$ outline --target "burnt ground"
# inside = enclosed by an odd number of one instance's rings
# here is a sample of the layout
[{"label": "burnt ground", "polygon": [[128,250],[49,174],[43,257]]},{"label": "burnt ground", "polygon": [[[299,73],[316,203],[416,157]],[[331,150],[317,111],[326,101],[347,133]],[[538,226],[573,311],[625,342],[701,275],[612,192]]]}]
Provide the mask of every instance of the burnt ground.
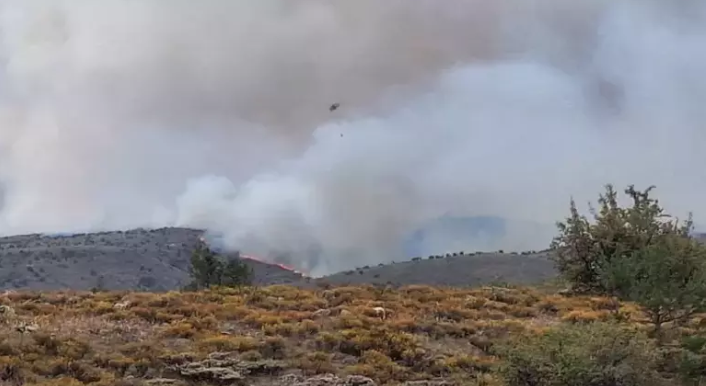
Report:
[{"label": "burnt ground", "polygon": [[[183,228],[163,228],[152,230],[143,229],[61,236],[27,235],[0,238],[0,289],[25,289],[44,290],[73,289],[84,290],[100,286],[106,289],[125,290],[165,291],[179,288],[189,281],[188,269],[190,253],[199,241],[202,231]],[[496,283],[529,284],[543,281],[555,275],[551,263],[544,254],[523,255],[494,253],[467,255],[427,260],[421,260],[370,267],[334,274],[321,279],[308,281],[297,274],[274,265],[248,260],[244,261],[254,269],[254,283],[260,285],[277,284],[312,285],[319,281],[334,284],[422,284],[460,286]]]}]

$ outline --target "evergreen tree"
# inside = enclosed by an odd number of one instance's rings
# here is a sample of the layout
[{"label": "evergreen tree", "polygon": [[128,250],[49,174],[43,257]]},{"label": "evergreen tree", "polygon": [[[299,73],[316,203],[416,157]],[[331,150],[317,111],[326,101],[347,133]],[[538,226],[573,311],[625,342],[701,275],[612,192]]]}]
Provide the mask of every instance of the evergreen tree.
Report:
[{"label": "evergreen tree", "polygon": [[677,220],[664,220],[670,218],[660,206],[658,200],[649,196],[654,186],[639,192],[631,185],[625,191],[632,201],[632,206],[622,207],[618,204],[617,194],[612,185],[607,185],[605,193],[599,196],[598,202],[600,207],[598,211],[592,208],[593,222],[578,212],[575,202],[571,200],[569,217],[563,222],[558,222],[559,234],[552,242],[553,256],[556,267],[565,279],[574,285],[576,290],[606,294],[610,292],[601,278],[601,272],[613,261],[627,258],[639,251],[664,241],[665,236],[680,239],[688,239],[693,226],[691,217],[681,225]]},{"label": "evergreen tree", "polygon": [[213,251],[204,245],[200,244],[192,251],[190,273],[192,281],[186,288],[193,290],[208,288],[212,286],[224,286],[233,287],[247,285],[251,285],[252,275],[252,270],[243,262],[239,258],[239,256],[226,259]]}]

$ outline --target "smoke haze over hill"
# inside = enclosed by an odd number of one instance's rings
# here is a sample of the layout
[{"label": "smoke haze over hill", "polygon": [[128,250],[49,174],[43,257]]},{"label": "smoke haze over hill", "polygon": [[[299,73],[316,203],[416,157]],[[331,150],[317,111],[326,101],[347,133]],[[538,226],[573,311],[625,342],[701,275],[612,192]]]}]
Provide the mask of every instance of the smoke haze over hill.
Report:
[{"label": "smoke haze over hill", "polygon": [[[553,233],[553,222],[565,214],[570,195],[582,203],[594,198],[604,183],[655,185],[666,209],[680,215],[694,209],[697,222],[704,216],[706,108],[706,3],[694,0],[574,0],[468,0],[246,1],[0,0],[0,233],[63,232],[171,225],[208,228],[227,247],[265,255],[275,250],[314,274],[402,257],[402,240],[440,216],[497,216],[507,219],[503,239],[477,245],[507,249],[544,249]],[[333,102],[341,102],[339,110],[328,112]]]}]

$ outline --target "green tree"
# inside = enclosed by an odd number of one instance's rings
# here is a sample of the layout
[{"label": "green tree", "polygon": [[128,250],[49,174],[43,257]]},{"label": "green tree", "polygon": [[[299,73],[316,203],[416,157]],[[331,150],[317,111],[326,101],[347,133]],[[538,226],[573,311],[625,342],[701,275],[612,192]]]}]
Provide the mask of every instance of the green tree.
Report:
[{"label": "green tree", "polygon": [[649,317],[659,343],[662,343],[662,327],[664,323],[673,322],[682,323],[696,313],[706,312],[706,248],[694,239],[663,235],[656,238],[651,245],[630,255],[606,264],[601,276],[604,287],[621,299],[635,302],[641,306]]},{"label": "green tree", "polygon": [[192,281],[186,288],[192,290],[204,289],[213,286],[225,286],[232,287],[246,285],[250,285],[252,278],[252,270],[238,258],[232,258],[226,259],[216,253],[203,245],[199,244],[192,253],[191,259],[190,274]]},{"label": "green tree", "polygon": [[605,193],[598,196],[599,210],[590,207],[593,221],[580,214],[573,199],[570,204],[570,215],[562,222],[558,222],[559,235],[554,238],[551,245],[555,265],[564,278],[573,285],[575,290],[607,294],[611,293],[601,275],[612,262],[630,257],[635,253],[663,241],[665,237],[688,239],[693,224],[690,215],[688,220],[682,224],[665,213],[658,201],[650,196],[653,186],[643,191],[636,190],[632,184],[624,191],[633,203],[629,206],[621,207],[618,202],[618,196],[612,185],[606,185]]}]

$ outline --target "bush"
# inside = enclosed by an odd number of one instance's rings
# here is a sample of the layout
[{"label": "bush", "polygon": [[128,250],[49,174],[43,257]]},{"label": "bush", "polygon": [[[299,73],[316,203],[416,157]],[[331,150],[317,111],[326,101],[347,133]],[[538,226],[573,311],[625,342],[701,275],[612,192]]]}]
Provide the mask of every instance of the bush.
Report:
[{"label": "bush", "polygon": [[662,384],[662,380],[656,370],[657,358],[649,340],[643,335],[610,323],[593,323],[585,325],[561,325],[542,334],[533,334],[523,335],[506,342],[495,350],[505,361],[500,367],[500,372],[509,386],[553,386],[566,385],[577,386],[610,385],[631,386],[649,386]]}]

